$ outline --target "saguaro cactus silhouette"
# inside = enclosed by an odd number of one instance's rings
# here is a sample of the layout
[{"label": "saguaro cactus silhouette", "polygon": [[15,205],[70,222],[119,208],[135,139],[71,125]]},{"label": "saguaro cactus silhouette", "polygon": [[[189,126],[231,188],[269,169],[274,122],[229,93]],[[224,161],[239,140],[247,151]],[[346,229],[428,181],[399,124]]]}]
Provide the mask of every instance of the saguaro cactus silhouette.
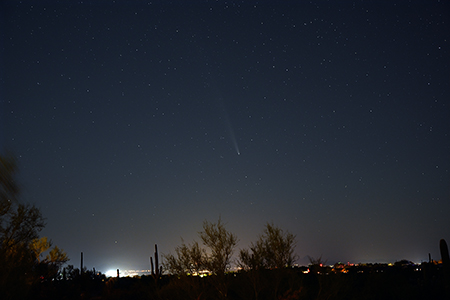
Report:
[{"label": "saguaro cactus silhouette", "polygon": [[160,275],[159,266],[159,260],[158,255],[157,244],[155,244],[155,274],[158,279]]},{"label": "saguaro cactus silhouette", "polygon": [[446,241],[443,239],[441,239],[440,242],[440,248],[441,256],[443,267],[446,272],[449,272],[450,268],[450,260],[448,247]]},{"label": "saguaro cactus silhouette", "polygon": [[151,258],[150,256],[151,272],[152,275],[155,279],[156,282],[161,275],[162,273],[162,265],[160,268],[159,264],[158,253],[157,244],[155,244],[155,254],[154,252],[155,260],[155,265],[154,265],[152,256]]}]

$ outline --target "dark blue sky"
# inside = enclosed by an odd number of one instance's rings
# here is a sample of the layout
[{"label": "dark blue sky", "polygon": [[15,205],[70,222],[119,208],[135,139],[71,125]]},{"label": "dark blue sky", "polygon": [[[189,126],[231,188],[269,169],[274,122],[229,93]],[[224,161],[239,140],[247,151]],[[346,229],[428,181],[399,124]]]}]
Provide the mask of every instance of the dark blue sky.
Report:
[{"label": "dark blue sky", "polygon": [[446,1],[324,1],[272,2],[168,1],[55,1],[31,2],[3,1],[1,9],[1,150],[11,150],[18,158],[23,200],[40,206],[48,224],[42,233],[68,252],[72,264],[79,266],[79,252],[84,251],[86,267],[100,270],[148,268],[148,258],[157,242],[161,253],[172,252],[182,236],[187,243],[197,238],[204,219],[215,221],[220,217],[239,238],[239,249],[256,240],[266,222],[271,222],[297,235],[299,262],[308,264],[307,255],[335,261],[384,262],[407,259],[419,262],[428,259],[428,253],[439,260],[438,241],[442,238],[450,239],[450,157],[449,60],[450,4]]}]

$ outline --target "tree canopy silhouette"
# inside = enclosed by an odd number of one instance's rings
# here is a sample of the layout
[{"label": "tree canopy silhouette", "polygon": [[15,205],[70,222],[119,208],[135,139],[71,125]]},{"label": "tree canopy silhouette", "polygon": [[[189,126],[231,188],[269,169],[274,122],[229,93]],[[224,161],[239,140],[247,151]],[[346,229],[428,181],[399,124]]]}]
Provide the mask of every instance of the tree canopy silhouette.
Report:
[{"label": "tree canopy silhouette", "polygon": [[176,255],[170,254],[163,255],[164,259],[164,267],[169,273],[181,275],[182,274],[191,274],[198,273],[203,270],[207,270],[215,274],[223,274],[229,269],[232,256],[238,240],[235,234],[228,231],[223,223],[220,218],[216,224],[205,220],[203,224],[203,230],[199,234],[203,243],[208,249],[201,248],[198,242],[194,241],[193,244],[186,245],[183,240],[181,247],[179,246],[175,249]]},{"label": "tree canopy silhouette", "polygon": [[277,268],[282,268],[292,266],[297,258],[294,252],[296,246],[295,235],[294,235],[288,231],[285,231],[276,226],[272,223],[266,223],[263,233],[255,243],[252,243],[249,249],[242,249],[239,254],[240,264],[244,269]]},{"label": "tree canopy silhouette", "polygon": [[14,177],[17,171],[17,166],[14,157],[10,155],[4,156],[0,154],[0,271],[0,294],[4,295],[6,299],[23,298],[28,291],[31,285],[37,282],[38,278],[45,274],[48,276],[55,276],[62,264],[69,260],[64,251],[55,246],[49,253],[43,261],[40,261],[40,255],[51,247],[51,242],[45,238],[39,239],[39,232],[45,227],[45,221],[39,209],[35,205],[23,204],[18,201],[19,189]]}]

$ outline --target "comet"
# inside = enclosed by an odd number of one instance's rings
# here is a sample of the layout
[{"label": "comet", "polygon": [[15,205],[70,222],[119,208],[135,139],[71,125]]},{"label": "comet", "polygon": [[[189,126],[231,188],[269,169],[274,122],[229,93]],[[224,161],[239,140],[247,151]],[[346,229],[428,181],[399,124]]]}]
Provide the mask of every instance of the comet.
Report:
[{"label": "comet", "polygon": [[240,155],[240,151],[239,148],[235,135],[234,131],[232,127],[231,122],[228,115],[227,111],[226,111],[224,106],[222,103],[222,109],[224,117],[225,122],[229,133],[229,135],[234,147],[237,154],[238,155]]}]

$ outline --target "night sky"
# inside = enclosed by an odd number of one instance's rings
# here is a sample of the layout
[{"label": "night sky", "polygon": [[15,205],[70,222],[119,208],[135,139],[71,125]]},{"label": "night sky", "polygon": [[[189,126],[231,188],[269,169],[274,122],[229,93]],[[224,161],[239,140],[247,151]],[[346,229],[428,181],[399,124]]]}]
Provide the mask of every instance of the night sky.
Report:
[{"label": "night sky", "polygon": [[308,264],[307,256],[320,257],[329,262],[392,262],[403,259],[419,262],[439,258],[439,239],[450,241],[450,63],[449,55],[450,1],[297,1],[178,1],[1,1],[0,106],[1,152],[11,151],[17,158],[22,201],[37,205],[48,220],[42,233],[67,252],[73,265],[79,268],[81,251],[87,269],[147,269],[156,243],[162,253],[172,253],[183,237],[187,243],[197,240],[204,220],[215,221],[220,217],[239,238],[238,250],[256,240],[268,221],[297,235],[298,263]]}]

